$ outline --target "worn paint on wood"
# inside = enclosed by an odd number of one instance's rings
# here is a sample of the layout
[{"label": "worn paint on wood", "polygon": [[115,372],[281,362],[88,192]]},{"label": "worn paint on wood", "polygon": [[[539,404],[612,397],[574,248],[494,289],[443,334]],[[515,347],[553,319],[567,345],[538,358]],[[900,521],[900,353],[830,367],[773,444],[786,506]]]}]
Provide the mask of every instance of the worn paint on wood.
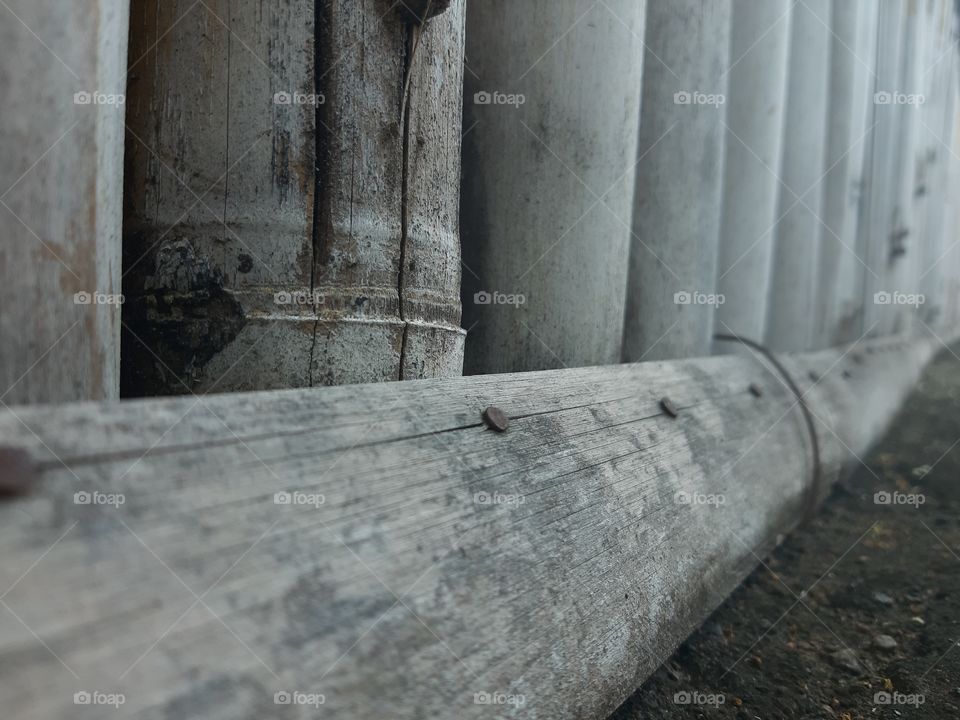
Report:
[{"label": "worn paint on wood", "polygon": [[[463,50],[463,0],[418,28],[401,12],[378,0],[355,2],[297,0],[280,6],[255,0],[201,3],[137,0],[131,38],[143,58],[131,84],[125,271],[132,298],[125,341],[124,386],[125,394],[161,394],[326,385],[460,374],[463,334],[459,327],[459,231],[454,212],[458,196],[461,65]],[[422,33],[421,53],[412,62],[410,113],[417,139],[411,152],[401,112],[413,32]],[[407,232],[403,190],[409,183],[408,214],[416,229]],[[442,271],[411,269],[416,258]],[[401,257],[409,258],[410,272],[401,273]]]},{"label": "worn paint on wood", "polygon": [[0,7],[0,91],[4,103],[2,136],[0,140],[0,217],[5,231],[0,251],[0,399],[5,404],[116,398],[119,387],[120,313],[120,239],[124,69],[126,61],[126,31],[129,10],[127,0],[100,0],[83,3],[60,3],[47,0],[11,0]]},{"label": "worn paint on wood", "polygon": [[[810,441],[793,393],[756,358],[730,355],[701,360],[375,385],[41,408],[0,412],[0,437],[29,453],[38,475],[27,495],[0,504],[0,588],[10,612],[0,613],[0,701],[11,718],[34,720],[76,717],[74,692],[123,692],[126,700],[117,717],[278,718],[275,692],[323,694],[323,716],[354,719],[512,716],[556,720],[597,718],[614,709],[736,585],[804,511],[813,475]],[[824,479],[876,437],[917,375],[934,344],[897,338],[850,349],[781,358],[814,412]],[[480,413],[493,404],[510,418],[505,433],[488,430]],[[476,702],[495,693],[513,703],[494,706]],[[313,717],[317,709],[294,705],[290,717]],[[675,419],[661,411],[664,396],[678,409]],[[762,398],[749,391],[752,382],[763,384]]]}]

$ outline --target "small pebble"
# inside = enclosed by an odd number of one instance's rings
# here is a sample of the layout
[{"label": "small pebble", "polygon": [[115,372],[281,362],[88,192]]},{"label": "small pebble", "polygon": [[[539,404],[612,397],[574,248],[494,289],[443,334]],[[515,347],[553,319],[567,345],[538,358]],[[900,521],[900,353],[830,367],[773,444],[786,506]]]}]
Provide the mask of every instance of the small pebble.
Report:
[{"label": "small pebble", "polygon": [[873,600],[879,604],[886,606],[892,606],[894,602],[893,598],[886,594],[882,592],[874,592],[872,595]]},{"label": "small pebble", "polygon": [[863,674],[863,668],[853,650],[849,649],[842,649],[831,654],[830,659],[836,666],[856,674]]},{"label": "small pebble", "polygon": [[883,650],[893,650],[898,646],[897,641],[889,635],[882,634],[876,636],[873,642],[876,647]]}]

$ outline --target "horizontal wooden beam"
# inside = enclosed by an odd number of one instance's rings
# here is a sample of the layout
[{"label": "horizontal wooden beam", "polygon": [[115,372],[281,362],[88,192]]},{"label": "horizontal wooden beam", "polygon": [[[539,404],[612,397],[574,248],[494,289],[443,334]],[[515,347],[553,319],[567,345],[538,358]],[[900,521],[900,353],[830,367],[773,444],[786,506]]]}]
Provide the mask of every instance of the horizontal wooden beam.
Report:
[{"label": "horizontal wooden beam", "polygon": [[[19,720],[85,717],[75,703],[120,703],[118,717],[315,717],[346,718],[599,718],[611,710],[647,676],[800,518],[812,489],[814,447],[795,394],[760,356],[739,354],[695,360],[373,385],[52,407],[24,407],[0,413],[4,483],[23,485],[23,493],[0,503],[0,675],[0,706]],[[781,359],[815,421],[821,475],[827,482],[854,453],[862,453],[890,418],[933,350],[931,342],[897,338]],[[510,418],[505,433],[488,429],[480,413],[493,405]]]}]

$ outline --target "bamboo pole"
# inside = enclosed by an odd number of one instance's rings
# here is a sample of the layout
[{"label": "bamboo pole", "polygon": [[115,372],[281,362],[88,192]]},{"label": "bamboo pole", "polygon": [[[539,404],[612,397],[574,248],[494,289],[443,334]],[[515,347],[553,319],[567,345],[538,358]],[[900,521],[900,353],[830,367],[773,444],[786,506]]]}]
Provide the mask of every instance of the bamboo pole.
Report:
[{"label": "bamboo pole", "polygon": [[485,0],[468,4],[467,64],[465,98],[463,203],[464,261],[464,326],[470,330],[465,361],[466,373],[506,372],[615,363],[620,360],[643,63],[642,45],[645,3],[632,0],[595,3],[544,1]]},{"label": "bamboo pole", "polygon": [[933,4],[928,16],[929,44],[924,73],[926,77],[928,103],[924,106],[925,158],[923,185],[927,203],[925,230],[920,242],[920,267],[919,290],[924,296],[922,319],[925,324],[937,327],[946,320],[945,276],[942,256],[946,248],[946,221],[952,196],[949,191],[951,147],[953,111],[956,90],[953,81],[953,70],[956,53],[956,47],[952,32],[953,9],[947,0]]},{"label": "bamboo pole", "polygon": [[130,85],[125,276],[131,299],[126,315],[124,386],[126,394],[143,395],[320,385],[454,375],[461,371],[463,334],[459,327],[459,246],[457,217],[460,146],[464,2],[459,0],[421,26],[403,7],[384,8],[379,2],[299,1],[269,7],[253,0],[207,2],[137,0],[131,34],[140,61]]},{"label": "bamboo pole", "polygon": [[822,233],[822,183],[824,178],[829,77],[831,0],[799,3],[793,7],[792,31],[782,173],[766,335],[766,344],[779,351],[801,351],[812,347],[817,298],[817,274],[820,240]]},{"label": "bamboo pole", "polygon": [[[757,339],[763,338],[770,284],[770,271],[781,165],[791,14],[789,0],[734,0],[732,21],[727,111],[722,214],[717,287],[725,302],[717,308],[717,331]],[[716,351],[728,352],[737,349],[723,343]]]},{"label": "bamboo pole", "polygon": [[[534,720],[600,719],[617,707],[735,587],[814,501],[828,492],[835,474],[880,435],[939,342],[923,338],[893,338],[815,353],[779,357],[812,419],[811,436],[796,395],[779,372],[757,355],[441,380],[115,403],[4,410],[0,417],[7,458],[20,457],[21,496],[0,504],[1,581],[6,611],[0,617],[0,704],[17,720],[77,718],[76,697],[123,698],[122,717],[184,717],[212,708],[225,717],[323,716],[366,719],[486,718],[513,714]],[[489,431],[481,422],[481,409],[496,404],[510,420],[504,432]],[[15,466],[0,465],[0,484],[8,490]],[[663,410],[667,395],[676,418]]]},{"label": "bamboo pole", "polygon": [[826,144],[825,177],[822,184],[821,240],[817,273],[817,290],[814,347],[827,347],[841,340],[851,332],[844,322],[845,290],[854,276],[849,258],[856,258],[856,248],[845,244],[850,235],[846,224],[854,220],[848,209],[854,204],[854,184],[856,180],[856,156],[862,157],[864,128],[854,113],[860,105],[859,91],[866,97],[866,85],[859,79],[870,71],[858,54],[861,27],[869,26],[866,5],[856,0],[833,3],[830,31],[830,77]]},{"label": "bamboo pole", "polygon": [[0,213],[6,233],[0,251],[0,400],[4,403],[49,403],[116,398],[119,386],[120,324],[120,258],[121,192],[127,24],[129,8],[125,0],[67,3],[36,0],[5,4],[0,10],[0,94],[3,98],[3,133],[0,137]]},{"label": "bamboo pole", "polygon": [[636,190],[624,336],[624,359],[629,361],[709,355],[713,344],[714,317],[719,300],[716,290],[720,234],[725,132],[724,125],[730,56],[731,0],[649,0],[648,5],[645,66]]},{"label": "bamboo pole", "polygon": [[879,335],[887,332],[895,325],[895,314],[892,304],[878,302],[878,298],[885,299],[891,291],[891,269],[894,262],[893,255],[902,238],[902,228],[898,228],[900,215],[897,209],[899,187],[895,159],[895,147],[901,138],[900,123],[902,116],[893,100],[894,94],[899,92],[900,73],[904,32],[904,5],[898,0],[881,0],[877,54],[877,80],[874,98],[874,136],[872,140],[868,219],[863,228],[867,252],[864,276],[864,321],[861,333]]},{"label": "bamboo pole", "polygon": [[[919,273],[919,251],[922,228],[917,210],[917,195],[919,163],[920,119],[922,108],[926,101],[921,80],[925,40],[922,4],[914,0],[906,4],[905,13],[902,66],[898,94],[904,101],[895,104],[900,117],[897,142],[891,150],[894,154],[894,174],[896,185],[896,219],[890,266],[888,291],[895,297],[899,296],[915,297],[918,291],[917,284]],[[914,329],[918,305],[910,302],[892,302],[890,321],[879,328],[886,333],[908,332]]]},{"label": "bamboo pole", "polygon": [[850,159],[850,186],[848,190],[841,242],[844,251],[840,254],[833,314],[833,334],[828,338],[828,342],[852,342],[861,336],[864,314],[864,274],[868,263],[867,236],[862,231],[868,218],[870,185],[869,173],[873,139],[875,131],[873,107],[876,82],[879,5],[875,2],[862,2],[860,8],[860,22],[857,28],[856,43],[853,49],[855,63],[854,74]]}]

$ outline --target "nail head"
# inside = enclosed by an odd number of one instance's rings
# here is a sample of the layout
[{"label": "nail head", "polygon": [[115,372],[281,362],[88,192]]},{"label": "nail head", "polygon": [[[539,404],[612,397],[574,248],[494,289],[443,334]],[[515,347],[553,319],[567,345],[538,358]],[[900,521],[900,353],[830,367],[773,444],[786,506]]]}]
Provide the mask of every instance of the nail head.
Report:
[{"label": "nail head", "polygon": [[482,412],[482,417],[486,425],[491,429],[497,432],[505,432],[509,425],[509,419],[505,413],[499,408],[494,406],[489,406]]},{"label": "nail head", "polygon": [[36,480],[39,474],[29,452],[21,448],[9,447],[0,447],[0,496],[13,496],[25,493]]},{"label": "nail head", "polygon": [[671,417],[675,418],[679,415],[678,410],[676,407],[668,397],[663,397],[660,401],[660,405],[662,410]]}]

